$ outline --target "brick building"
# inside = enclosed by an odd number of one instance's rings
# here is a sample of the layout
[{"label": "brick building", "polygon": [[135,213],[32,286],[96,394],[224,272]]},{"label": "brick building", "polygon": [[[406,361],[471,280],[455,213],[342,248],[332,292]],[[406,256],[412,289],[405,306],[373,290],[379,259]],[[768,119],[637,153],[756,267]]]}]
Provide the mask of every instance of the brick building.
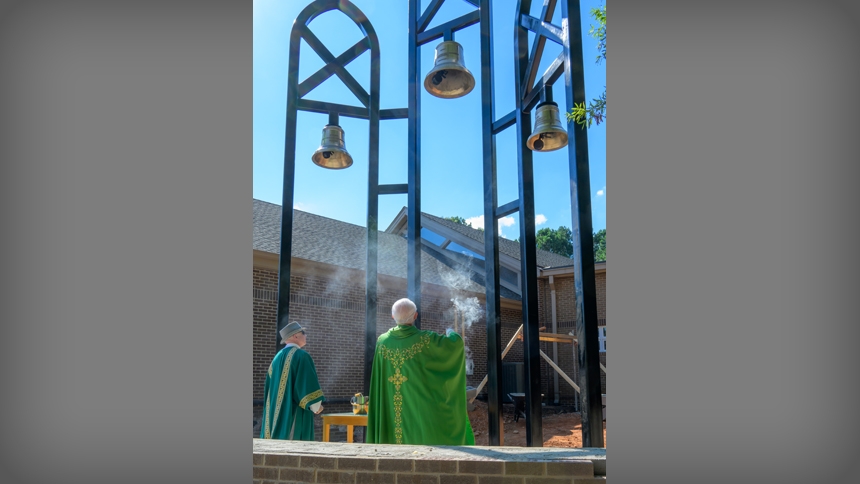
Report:
[{"label": "brick building", "polygon": [[[309,330],[306,349],[314,358],[323,391],[327,397],[326,411],[349,411],[348,399],[362,389],[364,367],[366,228],[300,211],[294,210],[289,321],[298,321]],[[480,308],[484,308],[483,232],[428,214],[422,214],[422,249],[421,264],[422,286],[421,328],[442,332],[454,323],[454,300],[471,299]],[[266,372],[276,350],[277,281],[280,240],[281,206],[254,199],[253,272],[253,396],[255,404],[254,435],[259,436],[258,424]],[[572,331],[575,311],[572,260],[538,249],[539,320],[548,332],[566,334]],[[378,237],[378,306],[377,333],[382,334],[394,324],[389,310],[394,301],[406,295],[406,212],[405,208]],[[522,323],[520,292],[519,244],[506,239],[499,239],[503,345],[508,342]],[[486,374],[486,320],[479,316],[472,320],[463,335],[471,357],[467,385],[477,387]],[[541,382],[546,405],[578,405],[576,391],[548,365],[542,361]],[[503,392],[523,391],[522,363],[523,359],[522,341],[517,341],[503,360]],[[557,343],[555,354],[552,343],[540,342],[541,349],[578,384],[574,345]],[[605,324],[605,261],[595,267],[599,324],[603,333]],[[605,365],[605,353],[600,353],[601,362]]]}]

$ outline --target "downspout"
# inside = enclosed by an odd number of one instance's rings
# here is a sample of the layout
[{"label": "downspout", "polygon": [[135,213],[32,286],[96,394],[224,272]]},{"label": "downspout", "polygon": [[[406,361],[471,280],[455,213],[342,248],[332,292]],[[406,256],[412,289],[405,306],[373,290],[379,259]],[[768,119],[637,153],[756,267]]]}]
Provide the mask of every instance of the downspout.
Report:
[{"label": "downspout", "polygon": [[[549,284],[551,291],[550,293],[551,297],[551,311],[552,333],[557,334],[557,322],[556,299],[556,291],[554,283],[554,278],[551,274],[549,277]],[[560,401],[559,384],[559,377],[558,372],[553,372],[554,392],[554,404],[558,405]],[[558,342],[552,342],[552,359],[555,364],[558,365],[558,357],[557,353],[558,349]]]}]

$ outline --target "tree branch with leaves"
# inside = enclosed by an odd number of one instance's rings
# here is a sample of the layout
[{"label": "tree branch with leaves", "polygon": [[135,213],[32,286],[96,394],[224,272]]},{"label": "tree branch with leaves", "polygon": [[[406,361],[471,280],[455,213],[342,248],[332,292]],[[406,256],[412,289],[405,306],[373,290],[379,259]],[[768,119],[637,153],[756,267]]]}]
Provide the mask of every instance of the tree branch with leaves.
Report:
[{"label": "tree branch with leaves", "polygon": [[[593,124],[598,125],[606,121],[606,85],[603,91],[598,97],[592,99],[587,106],[583,103],[575,103],[573,108],[566,115],[569,122],[574,121],[583,128],[590,128]],[[593,24],[589,31],[590,35],[598,40],[597,48],[599,52],[596,61],[598,64],[606,59],[606,4],[598,8],[592,8],[590,14],[597,22],[597,28]]]}]

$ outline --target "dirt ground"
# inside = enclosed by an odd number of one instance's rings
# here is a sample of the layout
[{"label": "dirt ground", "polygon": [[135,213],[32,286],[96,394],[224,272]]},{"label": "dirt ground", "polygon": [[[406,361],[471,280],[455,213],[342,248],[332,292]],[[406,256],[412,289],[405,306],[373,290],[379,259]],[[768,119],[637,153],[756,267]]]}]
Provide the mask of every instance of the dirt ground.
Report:
[{"label": "dirt ground", "polygon": [[[581,418],[579,413],[554,413],[545,411],[542,418],[543,447],[582,448],[582,441]],[[503,446],[526,446],[526,437],[525,418],[521,416],[518,421],[514,423],[513,405],[505,405],[503,414],[504,428]],[[476,409],[468,414],[475,435],[476,445],[489,445],[487,402],[475,400]],[[604,447],[606,442],[606,422],[603,423]]]}]

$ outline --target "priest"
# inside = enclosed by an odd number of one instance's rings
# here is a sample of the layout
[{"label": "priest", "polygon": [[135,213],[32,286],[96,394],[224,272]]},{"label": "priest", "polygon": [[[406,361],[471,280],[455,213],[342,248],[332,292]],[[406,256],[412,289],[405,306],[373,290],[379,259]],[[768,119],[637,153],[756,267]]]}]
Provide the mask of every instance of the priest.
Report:
[{"label": "priest", "polygon": [[378,338],[372,367],[366,443],[429,445],[474,445],[475,439],[467,412],[464,341],[460,335],[449,328],[444,336],[433,331],[417,329],[413,324],[418,315],[416,305],[406,297],[395,302],[391,314],[397,325]]},{"label": "priest", "polygon": [[313,416],[322,412],[324,396],[319,383],[313,359],[303,348],[307,342],[306,330],[297,322],[291,322],[280,330],[282,341],[286,346],[276,354],[267,372],[264,389],[265,400],[262,425],[260,438],[268,439],[315,441]]}]

